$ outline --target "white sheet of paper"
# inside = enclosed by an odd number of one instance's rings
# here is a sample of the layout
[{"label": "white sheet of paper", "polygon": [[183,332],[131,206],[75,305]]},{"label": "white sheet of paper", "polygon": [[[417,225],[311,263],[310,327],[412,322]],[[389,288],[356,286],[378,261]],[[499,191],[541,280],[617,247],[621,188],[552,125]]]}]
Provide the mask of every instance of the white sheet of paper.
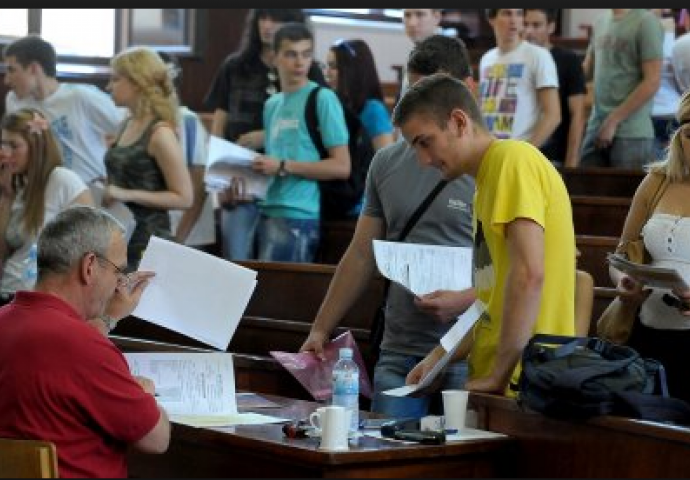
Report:
[{"label": "white sheet of paper", "polygon": [[176,353],[154,352],[150,353],[124,353],[133,375],[147,377],[153,381],[156,389],[157,400],[169,415],[195,415],[203,417],[210,415],[232,415],[237,414],[234,373],[232,354],[223,352],[199,353],[176,352]]},{"label": "white sheet of paper", "polygon": [[647,286],[661,289],[674,290],[672,289],[685,290],[689,288],[690,280],[686,280],[675,268],[659,267],[646,264],[638,264],[630,261],[618,255],[608,254],[607,259],[612,266],[625,273]]},{"label": "white sheet of paper", "polygon": [[395,396],[399,397],[408,396],[430,386],[438,375],[452,359],[463,338],[481,316],[484,308],[479,300],[478,300],[459,317],[456,323],[442,338],[440,342],[446,353],[444,355],[418,384],[408,385],[384,391],[383,393],[391,396]]},{"label": "white sheet of paper", "polygon": [[499,438],[504,438],[508,436],[501,433],[467,427],[454,434],[446,434],[446,442],[459,442],[463,441],[484,439]]},{"label": "white sheet of paper", "polygon": [[250,167],[255,157],[259,155],[256,151],[251,150],[217,136],[212,135],[209,137],[208,150],[208,158],[207,165],[211,166],[216,163],[224,163],[237,166]]},{"label": "white sheet of paper", "polygon": [[145,290],[137,307],[132,314],[135,316],[198,340],[221,350],[226,350],[256,286],[257,272],[193,248],[152,236],[142,258],[139,269],[154,271],[156,275]]},{"label": "white sheet of paper", "polygon": [[382,275],[406,288],[415,295],[420,296],[438,290],[463,290],[472,287],[472,247],[459,247],[417,244],[374,240],[373,247],[377,266]]},{"label": "white sheet of paper", "polygon": [[247,167],[231,165],[224,163],[217,163],[208,167],[205,176],[205,182],[207,190],[212,191],[216,191],[221,190],[230,186],[232,178],[237,177],[244,178],[246,194],[259,198],[265,198],[270,181],[272,177],[258,173]]},{"label": "white sheet of paper", "polygon": [[452,350],[454,346],[458,345],[463,338],[481,316],[485,308],[479,300],[476,300],[464,313],[459,316],[454,326],[441,338],[440,343],[446,351]]},{"label": "white sheet of paper", "polygon": [[203,416],[197,415],[171,415],[170,420],[177,423],[199,428],[222,427],[226,427],[244,425],[260,425],[287,422],[291,420],[272,416],[255,413],[238,413],[227,415],[207,415]]}]

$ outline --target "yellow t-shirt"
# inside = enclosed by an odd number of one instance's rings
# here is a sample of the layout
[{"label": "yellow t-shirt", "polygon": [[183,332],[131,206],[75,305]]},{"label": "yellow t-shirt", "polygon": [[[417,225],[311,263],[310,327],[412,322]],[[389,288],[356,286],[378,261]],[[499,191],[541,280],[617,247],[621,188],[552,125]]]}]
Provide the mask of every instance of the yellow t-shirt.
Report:
[{"label": "yellow t-shirt", "polygon": [[[519,218],[531,219],[543,227],[545,234],[545,275],[540,309],[533,333],[574,335],[575,240],[570,199],[566,188],[558,172],[539,150],[527,142],[514,140],[497,140],[492,144],[483,157],[477,177],[474,207],[475,227],[474,264],[474,281],[478,296],[487,309],[474,327],[474,342],[468,359],[470,379],[488,376],[493,369],[502,323],[504,304],[504,285],[509,265],[507,246],[504,234],[505,225]],[[521,370],[518,364],[510,382],[516,384]]]}]

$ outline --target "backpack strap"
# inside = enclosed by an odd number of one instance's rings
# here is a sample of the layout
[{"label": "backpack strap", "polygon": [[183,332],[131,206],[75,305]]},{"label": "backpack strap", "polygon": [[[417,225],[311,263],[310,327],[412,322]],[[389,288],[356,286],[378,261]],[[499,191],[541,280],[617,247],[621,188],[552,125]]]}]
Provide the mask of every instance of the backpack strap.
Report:
[{"label": "backpack strap", "polygon": [[322,87],[321,86],[317,86],[309,93],[305,107],[305,119],[308,132],[314,145],[322,159],[328,158],[329,154],[323,143],[318,120],[317,99],[318,94]]}]

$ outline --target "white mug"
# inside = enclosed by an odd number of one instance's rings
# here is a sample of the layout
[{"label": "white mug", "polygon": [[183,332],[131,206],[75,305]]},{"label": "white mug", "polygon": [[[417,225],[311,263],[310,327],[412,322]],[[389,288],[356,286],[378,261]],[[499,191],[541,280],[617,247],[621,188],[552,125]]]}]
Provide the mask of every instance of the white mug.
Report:
[{"label": "white mug", "polygon": [[442,393],[444,413],[444,425],[445,429],[457,430],[460,431],[466,427],[466,418],[469,393],[467,390],[444,390]]},{"label": "white mug", "polygon": [[310,423],[314,428],[321,430],[321,442],[319,447],[321,450],[338,451],[349,450],[348,435],[351,411],[343,406],[328,406],[318,408],[316,411],[312,412],[309,418]]}]

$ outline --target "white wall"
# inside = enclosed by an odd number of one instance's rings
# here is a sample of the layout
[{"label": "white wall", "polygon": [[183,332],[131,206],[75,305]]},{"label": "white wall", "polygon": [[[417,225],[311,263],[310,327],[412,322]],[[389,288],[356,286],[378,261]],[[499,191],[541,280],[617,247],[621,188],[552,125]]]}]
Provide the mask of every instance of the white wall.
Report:
[{"label": "white wall", "polygon": [[339,39],[361,39],[365,41],[372,51],[376,63],[379,76],[381,82],[397,82],[397,74],[392,65],[405,65],[409,53],[412,48],[412,43],[405,34],[401,23],[379,22],[371,22],[367,24],[353,25],[349,20],[312,16],[311,20],[315,37],[315,59],[325,63],[327,51],[332,43]]},{"label": "white wall", "polygon": [[586,30],[579,27],[584,26],[591,26],[599,15],[608,10],[609,9],[566,9],[563,13],[563,31],[562,36],[567,37],[586,37]]}]

